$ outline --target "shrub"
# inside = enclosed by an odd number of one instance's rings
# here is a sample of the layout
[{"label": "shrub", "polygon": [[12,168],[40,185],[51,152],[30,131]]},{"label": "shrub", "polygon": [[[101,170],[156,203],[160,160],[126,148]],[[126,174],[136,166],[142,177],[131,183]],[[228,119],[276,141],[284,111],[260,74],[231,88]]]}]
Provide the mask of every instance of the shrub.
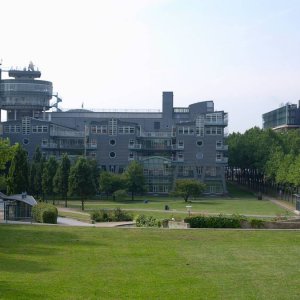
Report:
[{"label": "shrub", "polygon": [[113,195],[116,200],[122,200],[126,198],[127,197],[127,193],[126,190],[118,190],[114,192]]},{"label": "shrub", "polygon": [[221,215],[215,216],[207,216],[201,215],[197,216],[193,216],[185,218],[185,222],[190,224],[190,228],[240,228],[241,226],[241,222],[246,219],[238,215],[226,216],[219,214]]},{"label": "shrub", "polygon": [[161,222],[157,220],[157,219],[152,216],[146,216],[142,214],[143,215],[138,215],[136,219],[136,226],[139,227],[161,227]]},{"label": "shrub", "polygon": [[260,219],[251,219],[250,222],[251,227],[254,228],[260,228],[264,227],[264,223],[266,222]]},{"label": "shrub", "polygon": [[121,210],[120,208],[117,208],[113,210],[108,210],[102,209],[97,211],[93,211],[91,214],[91,218],[93,221],[100,222],[120,221],[131,221],[134,219],[133,218],[132,214],[126,212]]},{"label": "shrub", "polygon": [[54,205],[46,203],[38,203],[37,205],[33,206],[32,210],[32,214],[33,218],[36,222],[42,223],[57,224],[57,219],[58,213],[57,209]]}]

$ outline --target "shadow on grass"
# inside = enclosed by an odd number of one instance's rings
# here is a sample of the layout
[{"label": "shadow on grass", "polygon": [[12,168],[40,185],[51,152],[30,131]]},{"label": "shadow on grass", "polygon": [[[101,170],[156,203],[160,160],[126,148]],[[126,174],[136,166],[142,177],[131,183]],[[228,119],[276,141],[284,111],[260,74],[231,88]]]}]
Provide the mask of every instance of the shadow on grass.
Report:
[{"label": "shadow on grass", "polygon": [[10,283],[11,282],[1,280],[0,283],[0,293],[1,299],[42,299],[43,293],[43,291],[40,291],[40,293],[27,292],[24,288],[24,286],[19,286],[18,288]]},{"label": "shadow on grass", "polygon": [[17,273],[15,272],[27,274],[30,273],[36,273],[47,272],[51,270],[51,268],[45,264],[40,262],[35,262],[37,261],[23,259],[8,257],[6,256],[2,261],[0,267],[0,273],[4,272],[8,272]]},{"label": "shadow on grass", "polygon": [[0,251],[2,254],[13,255],[25,255],[28,257],[37,255],[42,256],[55,255],[64,251],[70,246],[92,246],[96,245],[101,246],[101,245],[106,246],[102,241],[98,239],[94,241],[88,240],[83,236],[75,234],[71,232],[72,228],[62,228],[54,226],[30,225],[16,225],[6,224],[4,225],[0,225]]}]

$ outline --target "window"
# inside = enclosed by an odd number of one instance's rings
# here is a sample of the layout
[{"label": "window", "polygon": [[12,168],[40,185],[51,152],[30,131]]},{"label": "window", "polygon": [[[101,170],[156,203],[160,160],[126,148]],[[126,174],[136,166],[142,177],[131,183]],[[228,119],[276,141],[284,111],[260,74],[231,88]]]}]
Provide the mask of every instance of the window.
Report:
[{"label": "window", "polygon": [[196,171],[197,175],[202,175],[203,167],[201,166],[196,166]]},{"label": "window", "polygon": [[22,119],[22,134],[25,135],[29,135],[31,130],[31,119],[28,117],[26,117]]},{"label": "window", "polygon": [[116,157],[116,153],[114,152],[110,152],[109,155],[110,158],[115,158]]},{"label": "window", "polygon": [[211,126],[207,126],[206,128],[205,126],[205,131],[206,135],[222,135],[223,133],[223,131],[221,127]]},{"label": "window", "polygon": [[32,128],[32,133],[47,133],[48,131],[48,126],[44,125],[33,125]]},{"label": "window", "polygon": [[197,146],[201,147],[202,145],[203,147],[203,140],[197,140],[196,142]]},{"label": "window", "polygon": [[132,151],[131,153],[130,151],[128,159],[131,160],[135,159],[134,158],[134,155]]},{"label": "window", "polygon": [[25,138],[23,140],[23,144],[25,145],[29,144],[29,139]]},{"label": "window", "polygon": [[96,152],[93,151],[89,153],[89,156],[93,158],[96,158]]},{"label": "window", "polygon": [[224,143],[220,140],[217,140],[216,142],[216,146],[218,149],[222,148],[223,144]]},{"label": "window", "polygon": [[194,133],[194,129],[188,126],[182,126],[178,127],[178,134],[189,135],[193,135]]},{"label": "window", "polygon": [[118,134],[134,134],[135,132],[135,127],[131,126],[119,126],[118,129]]},{"label": "window", "polygon": [[91,139],[90,142],[90,144],[92,148],[96,148],[97,146],[97,140],[95,139]]},{"label": "window", "polygon": [[179,151],[178,154],[178,160],[183,160],[184,159],[184,155],[182,151]]},{"label": "window", "polygon": [[178,148],[179,148],[183,149],[184,147],[184,141],[183,140],[179,140],[178,143]]},{"label": "window", "polygon": [[160,122],[154,122],[154,130],[159,130],[160,128]]},{"label": "window", "polygon": [[42,146],[47,146],[48,144],[48,140],[46,139],[42,139]]},{"label": "window", "polygon": [[113,146],[116,144],[116,140],[115,139],[111,139],[109,142],[110,145]]},{"label": "window", "polygon": [[207,176],[215,177],[216,175],[216,167],[206,167],[206,168],[205,172]]},{"label": "window", "polygon": [[91,133],[94,134],[107,134],[107,125],[92,125],[91,128]]},{"label": "window", "polygon": [[202,152],[198,152],[197,154],[196,152],[196,159],[203,159],[203,153]]},{"label": "window", "polygon": [[18,124],[16,125],[5,125],[4,128],[4,132],[7,133],[20,133],[21,129],[20,125]]}]

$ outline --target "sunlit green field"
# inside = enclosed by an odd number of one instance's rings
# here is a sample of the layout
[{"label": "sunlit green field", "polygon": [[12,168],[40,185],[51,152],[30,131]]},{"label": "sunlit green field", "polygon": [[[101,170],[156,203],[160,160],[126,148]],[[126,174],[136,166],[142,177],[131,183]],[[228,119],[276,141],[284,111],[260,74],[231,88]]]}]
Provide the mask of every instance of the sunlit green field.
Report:
[{"label": "sunlit green field", "polygon": [[[196,200],[186,203],[182,199],[162,198],[148,198],[148,204],[144,203],[144,200],[140,199],[133,201],[118,201],[96,200],[85,201],[85,211],[90,211],[100,209],[111,209],[119,207],[122,209],[129,210],[136,214],[143,213],[152,215],[163,218],[168,218],[173,215],[174,216],[183,217],[187,215],[187,205],[191,205],[191,214],[204,214],[208,213],[221,214],[236,214],[247,215],[268,216],[273,217],[279,215],[285,215],[289,213],[286,210],[266,200],[261,201],[254,198],[233,199],[211,198]],[[80,210],[81,208],[81,201],[68,201],[68,207]],[[165,211],[166,204],[170,208],[169,211]]]},{"label": "sunlit green field", "polygon": [[300,231],[190,230],[146,229],[116,229],[21,225],[0,225],[0,299],[269,299],[299,299],[300,291],[299,280],[300,258]]}]

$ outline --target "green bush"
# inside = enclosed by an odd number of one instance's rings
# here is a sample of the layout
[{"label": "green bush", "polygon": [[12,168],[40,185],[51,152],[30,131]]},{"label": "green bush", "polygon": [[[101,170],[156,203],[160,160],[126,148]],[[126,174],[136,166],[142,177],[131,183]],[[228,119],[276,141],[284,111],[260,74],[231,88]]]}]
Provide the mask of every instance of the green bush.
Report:
[{"label": "green bush", "polygon": [[264,227],[264,225],[265,221],[260,219],[251,219],[250,222],[251,227],[254,228],[260,228]]},{"label": "green bush", "polygon": [[143,215],[138,215],[136,219],[136,226],[139,227],[161,227],[161,222],[157,220],[157,219],[152,216],[148,216],[141,214]]},{"label": "green bush", "polygon": [[118,190],[114,192],[113,195],[114,199],[118,200],[122,200],[126,198],[127,197],[127,193],[126,190]]},{"label": "green bush", "polygon": [[32,210],[32,214],[33,218],[36,222],[42,223],[57,224],[57,219],[58,213],[57,209],[54,205],[46,203],[38,203],[37,205],[33,206]]},{"label": "green bush", "polygon": [[240,228],[241,226],[241,222],[246,219],[241,216],[237,215],[227,216],[222,215],[214,216],[208,216],[201,215],[197,216],[193,216],[185,218],[185,222],[190,224],[190,228]]},{"label": "green bush", "polygon": [[120,208],[117,208],[113,210],[109,210],[101,209],[102,210],[93,211],[91,214],[91,220],[98,222],[102,222],[123,221],[131,221],[134,219],[133,218],[132,214],[126,212],[121,210]]}]

